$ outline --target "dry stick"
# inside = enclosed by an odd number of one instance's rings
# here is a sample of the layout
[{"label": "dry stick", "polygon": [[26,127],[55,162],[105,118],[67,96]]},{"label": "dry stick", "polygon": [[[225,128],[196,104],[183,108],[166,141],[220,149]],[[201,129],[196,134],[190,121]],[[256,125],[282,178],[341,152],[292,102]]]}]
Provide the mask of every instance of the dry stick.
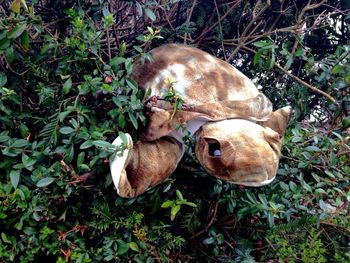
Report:
[{"label": "dry stick", "polygon": [[[237,46],[235,50],[233,52],[228,60],[229,61],[231,60],[233,56],[237,53],[239,49],[248,44],[256,41],[257,39],[270,35],[280,32],[290,32],[294,34],[300,35],[302,32],[306,32],[310,30],[310,28],[308,29],[302,29],[300,26],[300,19],[301,19],[303,15],[299,15],[298,18],[298,22],[296,25],[284,28],[278,29],[272,31],[273,26],[271,27],[269,31],[259,35],[255,36],[252,35],[252,31],[248,36],[245,36],[245,34],[251,26],[254,21],[262,14],[268,6],[269,5],[265,5],[265,6],[256,16],[254,20],[248,25],[240,38],[232,39],[228,39],[224,40],[224,44]],[[309,11],[318,7],[324,3],[324,0],[320,3],[311,5],[307,5],[302,11],[301,13],[306,13],[304,12]],[[316,29],[318,25],[314,25],[313,24],[312,29]],[[235,41],[240,41],[242,42],[237,44],[235,43],[231,43]],[[246,41],[246,40],[251,38],[253,39],[247,42]],[[277,20],[273,23],[275,24]],[[282,12],[283,10],[279,11]]]},{"label": "dry stick", "polygon": [[[214,2],[218,18],[219,28],[221,34],[221,38],[222,38],[223,35],[222,30],[221,18],[219,13],[218,6],[216,0],[214,0]],[[225,48],[223,43],[223,39],[221,39],[221,46],[222,46],[224,58],[226,62],[226,55]]]},{"label": "dry stick", "polygon": [[[298,16],[296,25],[300,28],[304,27],[303,26],[306,22],[307,21],[303,19],[306,12],[314,9],[322,5],[326,0],[324,0],[317,4],[310,4],[311,0],[309,0],[308,4],[304,7]],[[291,53],[293,56],[296,51],[299,43],[298,38],[300,37],[301,33],[300,31],[296,31],[296,35],[295,40],[292,47]]]},{"label": "dry stick", "polygon": [[281,66],[279,64],[275,63],[275,67],[276,67],[284,73],[299,83],[310,89],[315,92],[320,94],[327,98],[339,106],[339,103],[331,96],[325,92],[307,83],[296,76],[292,74],[285,69]]},{"label": "dry stick", "polygon": [[[217,26],[218,22],[215,23],[206,30],[202,32],[200,36],[195,39],[195,43],[196,42],[200,39],[202,39],[203,36],[214,29]],[[230,7],[227,11],[221,18],[221,20],[225,19],[231,12],[235,7],[239,5],[241,1],[239,0],[240,1],[236,1],[234,5]]]},{"label": "dry stick", "polygon": [[111,52],[110,39],[109,34],[109,30],[110,29],[106,28],[106,34],[107,42],[108,56],[108,57],[110,61],[112,57]]},{"label": "dry stick", "polygon": [[[189,23],[192,16],[193,11],[195,6],[196,6],[197,0],[194,0],[189,13],[186,23],[188,24]],[[188,33],[186,32],[184,36],[184,44],[186,44],[187,36]],[[187,31],[188,27],[188,25],[186,29]]]},{"label": "dry stick", "polygon": [[166,10],[165,11],[163,10],[164,11],[164,15],[169,25],[174,32],[175,30],[175,29],[171,22],[171,20],[170,20]]},{"label": "dry stick", "polygon": [[[288,32],[294,34],[299,31],[302,32],[306,32],[317,29],[322,28],[322,26],[318,27],[314,27],[305,29],[298,28],[297,24],[292,26],[284,28],[276,29],[272,31],[269,31],[262,34],[253,36],[251,35],[244,37],[240,37],[243,39],[244,45],[243,47],[241,44],[241,48],[245,48],[245,46],[256,41],[257,40],[270,35],[279,33]],[[227,45],[235,46],[239,46],[239,44],[237,43],[233,43],[236,41],[240,41],[240,38],[235,38],[237,39],[228,39],[224,40],[224,44]],[[248,42],[247,39],[250,39]]]},{"label": "dry stick", "polygon": [[272,24],[268,31],[272,31],[275,27],[277,23],[280,19],[282,15],[283,12],[284,14],[285,10],[283,10],[284,2],[286,0],[281,0],[280,3],[280,9],[279,14],[275,20]]},{"label": "dry stick", "polygon": [[[228,61],[232,59],[233,55],[237,53],[240,48],[245,48],[243,47],[255,41],[258,39],[266,36],[280,32],[289,32],[296,35],[300,35],[303,32],[311,31],[309,30],[312,29],[321,28],[321,26],[318,27],[316,23],[310,28],[304,29],[300,26],[301,24],[301,20],[303,16],[302,13],[304,13],[307,11],[311,10],[320,6],[323,2],[320,3],[312,5],[308,5],[302,10],[300,15],[298,17],[298,21],[294,26],[278,29],[272,31],[270,30],[274,27],[271,27],[269,31],[262,34],[253,36],[251,32],[248,36],[244,36],[244,32],[240,38],[232,39],[228,39],[224,40],[224,44],[237,46],[233,53],[231,55]],[[298,43],[296,42],[293,46],[293,50],[295,50]],[[260,16],[262,9],[259,14],[256,17]],[[231,43],[235,41],[238,41],[238,43]],[[247,39],[252,39],[248,41],[247,40]],[[249,28],[249,24],[248,27],[246,28]]]},{"label": "dry stick", "polygon": [[[270,0],[268,0],[265,6],[260,10],[258,14],[256,14],[245,29],[241,36],[245,36],[252,26],[256,21],[265,11],[271,4]],[[239,50],[242,46],[243,45],[245,45],[244,40],[243,43],[239,43],[239,44],[231,54],[228,59],[227,61],[230,61],[233,57]],[[252,32],[248,35],[250,35],[254,32]]]},{"label": "dry stick", "polygon": [[[295,25],[287,27],[276,29],[272,31],[268,31],[259,35],[252,36],[250,35],[243,37],[244,36],[237,38],[229,39],[225,39],[224,42],[225,44],[229,44],[237,46],[238,44],[231,42],[238,41],[243,38],[244,40],[249,39],[255,39],[264,37],[274,34],[282,32],[289,32],[293,33],[298,29],[296,25]],[[308,31],[306,30],[305,30],[303,31]]]},{"label": "dry stick", "polygon": [[[285,69],[277,63],[275,63],[274,66],[293,79],[297,82],[310,89],[315,92],[320,94],[327,98],[334,103],[339,107],[340,106],[338,102],[332,96],[321,90],[307,83],[296,76],[292,74]],[[242,47],[245,49],[255,54],[256,52],[256,51],[252,49],[247,47]]]}]

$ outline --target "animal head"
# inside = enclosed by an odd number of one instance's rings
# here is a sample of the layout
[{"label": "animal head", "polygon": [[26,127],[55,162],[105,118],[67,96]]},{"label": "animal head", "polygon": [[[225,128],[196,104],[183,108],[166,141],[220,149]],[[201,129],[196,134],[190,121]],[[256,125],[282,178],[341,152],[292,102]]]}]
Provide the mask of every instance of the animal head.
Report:
[{"label": "animal head", "polygon": [[223,180],[247,186],[262,186],[271,182],[275,177],[278,166],[283,134],[286,128],[291,112],[290,107],[285,107],[272,113],[267,121],[259,124],[248,120],[240,119],[232,119],[208,123],[202,126],[197,135],[196,153],[197,157],[202,165],[210,174]]}]

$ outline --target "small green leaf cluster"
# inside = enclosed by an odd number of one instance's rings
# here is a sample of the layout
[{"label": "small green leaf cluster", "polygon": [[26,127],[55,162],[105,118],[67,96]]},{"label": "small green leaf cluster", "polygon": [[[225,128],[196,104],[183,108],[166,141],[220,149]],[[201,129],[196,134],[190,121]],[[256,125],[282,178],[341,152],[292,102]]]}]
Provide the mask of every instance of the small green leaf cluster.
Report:
[{"label": "small green leaf cluster", "polygon": [[197,206],[196,204],[192,202],[188,202],[183,196],[181,192],[178,190],[176,190],[177,199],[175,200],[168,200],[164,202],[161,206],[161,208],[170,208],[170,217],[171,221],[173,221],[183,205],[191,206],[192,207],[196,208]]}]

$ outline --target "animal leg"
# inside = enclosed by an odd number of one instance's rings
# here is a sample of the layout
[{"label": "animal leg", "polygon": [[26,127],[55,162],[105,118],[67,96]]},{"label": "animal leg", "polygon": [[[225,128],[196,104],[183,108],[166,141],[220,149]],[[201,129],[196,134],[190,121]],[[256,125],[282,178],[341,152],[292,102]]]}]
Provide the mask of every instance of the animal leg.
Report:
[{"label": "animal leg", "polygon": [[[130,149],[125,149],[121,156],[116,156],[110,165],[113,181],[118,193],[122,197],[132,198],[143,193],[148,189],[157,185],[165,180],[176,168],[183,154],[183,149],[182,144],[172,137],[163,137],[154,141],[137,141],[135,145]],[[123,143],[119,137],[112,143],[119,146]],[[132,142],[130,135],[127,134],[128,143]]]}]

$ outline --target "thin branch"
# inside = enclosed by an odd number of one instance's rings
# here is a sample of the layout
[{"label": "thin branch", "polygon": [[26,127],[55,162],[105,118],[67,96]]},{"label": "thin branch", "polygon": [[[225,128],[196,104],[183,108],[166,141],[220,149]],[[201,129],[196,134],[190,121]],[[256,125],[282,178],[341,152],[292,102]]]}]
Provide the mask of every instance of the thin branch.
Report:
[{"label": "thin branch", "polygon": [[[253,13],[253,17],[252,19],[243,32],[241,36],[245,37],[247,33],[256,21],[265,11],[271,4],[270,0],[268,0],[265,6],[260,10],[258,14],[254,15]],[[239,50],[241,47],[245,45],[244,40],[244,38],[240,37],[240,40],[242,40],[242,42],[239,42],[239,44],[231,54],[229,58],[228,59],[229,62],[233,57]],[[251,31],[249,35],[251,35],[255,32]],[[255,8],[254,9],[255,11]]]},{"label": "thin branch", "polygon": [[[281,66],[277,63],[275,63],[274,66],[281,71],[287,75],[300,84],[308,88],[314,92],[322,95],[327,98],[334,103],[339,107],[340,106],[336,99],[335,99],[330,95],[323,91],[307,83],[291,73],[287,70]],[[243,48],[255,54],[256,52],[256,51],[250,48],[246,47]],[[264,57],[263,55],[262,57]]]},{"label": "thin branch", "polygon": [[106,35],[107,43],[108,57],[110,61],[112,57],[111,52],[111,46],[110,41],[109,30],[110,29],[106,28]]},{"label": "thin branch", "polygon": [[222,36],[223,36],[222,27],[220,14],[218,8],[218,6],[216,0],[214,0],[214,2],[218,18],[219,28],[221,36],[220,35],[221,39],[221,46],[223,50],[224,59],[226,60],[227,59],[226,56],[225,45],[224,47]]},{"label": "thin branch", "polygon": [[[198,37],[197,37],[195,41],[196,43],[199,39],[203,38],[204,35],[211,31],[217,26],[219,22],[217,22],[215,23],[206,30],[202,32],[202,34]],[[222,20],[228,16],[234,8],[235,8],[239,5],[241,1],[239,0],[235,2],[235,4],[230,7],[227,11],[221,18],[221,20]]]},{"label": "thin branch", "polygon": [[332,96],[321,90],[307,83],[296,76],[292,74],[285,69],[277,63],[275,63],[275,67],[277,68],[284,73],[293,79],[297,82],[308,88],[313,91],[322,95],[327,98],[331,101],[339,106],[339,104]]},{"label": "thin branch", "polygon": [[[186,23],[188,24],[189,23],[192,16],[193,11],[197,3],[197,0],[194,0],[193,2],[190,10],[189,13]],[[184,36],[184,44],[186,44],[187,36],[188,33],[186,32]],[[187,31],[188,27],[188,25],[186,29]]]}]

